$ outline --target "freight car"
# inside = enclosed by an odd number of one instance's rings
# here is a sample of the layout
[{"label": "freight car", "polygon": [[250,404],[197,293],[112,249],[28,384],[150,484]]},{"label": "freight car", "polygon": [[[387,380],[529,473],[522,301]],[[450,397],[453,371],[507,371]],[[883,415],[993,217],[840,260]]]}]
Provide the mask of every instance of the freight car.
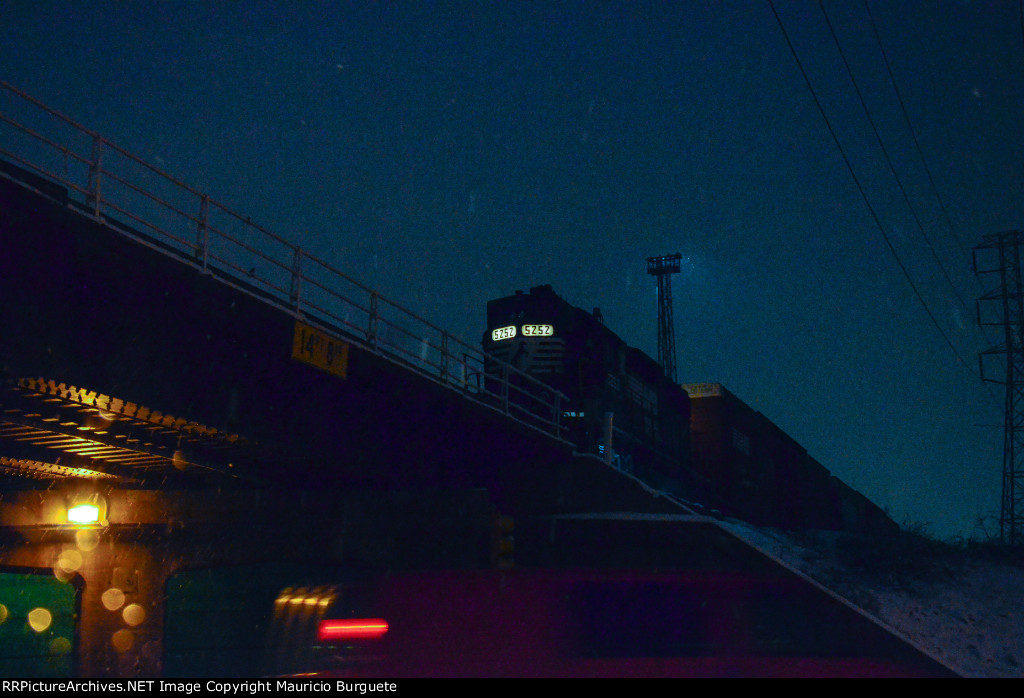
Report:
[{"label": "freight car", "polygon": [[483,337],[483,350],[491,359],[485,371],[494,383],[507,365],[541,381],[568,397],[560,415],[577,452],[597,455],[654,486],[687,496],[694,493],[695,484],[689,464],[689,400],[685,391],[665,377],[659,365],[644,353],[631,347],[604,325],[599,309],[589,312],[574,306],[557,295],[549,284],[487,303],[487,330]]},{"label": "freight car", "polygon": [[718,383],[683,384],[691,400],[691,464],[709,483],[708,500],[724,513],[761,525],[791,529],[839,530],[880,535],[898,533],[898,526],[879,507],[832,475],[797,442],[765,416]]}]

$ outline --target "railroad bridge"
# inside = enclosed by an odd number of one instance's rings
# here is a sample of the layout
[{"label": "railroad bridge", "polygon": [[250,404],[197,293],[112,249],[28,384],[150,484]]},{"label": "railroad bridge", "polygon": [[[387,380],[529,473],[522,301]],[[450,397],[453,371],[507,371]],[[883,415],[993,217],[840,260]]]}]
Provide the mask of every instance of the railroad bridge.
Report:
[{"label": "railroad bridge", "polygon": [[[706,517],[592,456],[574,454],[561,423],[561,396],[506,367],[483,381],[484,356],[471,346],[278,236],[5,84],[0,87],[0,522],[0,675],[148,676],[193,671],[206,656],[210,673],[261,671],[239,659],[237,615],[249,606],[258,614],[266,592],[301,564],[323,569],[456,569],[501,566],[502,517],[516,520],[516,564],[557,565],[575,557],[596,566],[628,558],[634,565],[775,570],[771,574],[792,575]],[[200,598],[198,575],[217,568],[239,570],[239,577],[220,599]],[[603,516],[599,536],[578,517]],[[826,605],[840,603],[807,583]]]}]

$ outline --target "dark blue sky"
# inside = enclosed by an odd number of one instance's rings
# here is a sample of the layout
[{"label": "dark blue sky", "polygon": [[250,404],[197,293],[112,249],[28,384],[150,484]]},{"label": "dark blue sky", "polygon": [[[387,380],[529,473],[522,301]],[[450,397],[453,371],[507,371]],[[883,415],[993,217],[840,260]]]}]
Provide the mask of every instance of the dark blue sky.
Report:
[{"label": "dark blue sky", "polygon": [[[547,282],[576,306],[601,307],[608,325],[630,343],[656,356],[656,296],[643,262],[646,256],[681,251],[686,265],[674,284],[679,379],[720,382],[779,424],[833,472],[905,521],[927,523],[939,535],[970,534],[979,516],[998,515],[1002,444],[1001,424],[1001,394],[987,391],[976,377],[977,352],[988,345],[974,323],[974,298],[981,292],[965,253],[987,233],[1019,227],[1024,219],[1024,47],[1018,3],[871,0],[870,7],[948,221],[907,130],[862,2],[827,2],[825,7],[930,243],[924,239],[886,164],[817,3],[777,0],[778,11],[858,177],[909,274],[967,366],[961,363],[924,312],[854,185],[766,0],[714,2],[332,3],[7,2],[0,6],[0,77],[324,258],[402,304],[475,343],[483,331],[486,300]],[[931,253],[945,265],[961,304]]]}]

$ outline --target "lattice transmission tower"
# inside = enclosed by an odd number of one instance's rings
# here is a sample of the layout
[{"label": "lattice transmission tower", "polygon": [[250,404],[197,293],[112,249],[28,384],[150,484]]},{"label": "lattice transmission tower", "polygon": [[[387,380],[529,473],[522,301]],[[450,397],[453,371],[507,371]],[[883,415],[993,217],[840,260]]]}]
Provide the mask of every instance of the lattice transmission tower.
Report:
[{"label": "lattice transmission tower", "polygon": [[674,382],[678,382],[676,370],[676,358],[671,289],[671,274],[679,273],[681,266],[681,253],[651,257],[647,258],[647,273],[656,276],[658,300],[658,360],[666,376]]},{"label": "lattice transmission tower", "polygon": [[[980,297],[977,306],[978,323],[983,326],[1001,327],[1002,342],[978,355],[982,380],[1005,386],[1003,470],[1000,523],[1000,536],[1002,544],[1017,545],[1024,543],[1024,282],[1021,269],[1021,248],[1024,243],[1024,230],[984,235],[982,244],[974,247],[974,273],[989,279],[995,274],[998,278],[998,286]],[[1005,375],[1001,369],[998,378],[986,376],[985,366],[1005,354]],[[996,309],[983,312],[983,303],[987,309],[995,305]]]}]

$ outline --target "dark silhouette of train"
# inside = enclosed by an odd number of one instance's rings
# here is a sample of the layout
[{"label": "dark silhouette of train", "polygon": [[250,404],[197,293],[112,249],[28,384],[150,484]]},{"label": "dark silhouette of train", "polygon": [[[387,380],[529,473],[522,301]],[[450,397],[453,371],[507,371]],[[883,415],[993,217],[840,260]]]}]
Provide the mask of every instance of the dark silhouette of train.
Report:
[{"label": "dark silhouette of train", "polygon": [[[520,372],[562,394],[561,417],[566,435],[580,454],[592,454],[655,487],[702,507],[757,524],[790,529],[820,529],[881,534],[898,533],[898,526],[878,507],[834,476],[783,430],[717,383],[678,385],[667,378],[658,363],[641,351],[628,345],[604,324],[599,308],[589,312],[564,301],[548,284],[487,302],[487,328],[482,341],[485,354],[492,359],[485,370],[495,383],[500,371]],[[512,398],[529,403],[530,384]]]}]

